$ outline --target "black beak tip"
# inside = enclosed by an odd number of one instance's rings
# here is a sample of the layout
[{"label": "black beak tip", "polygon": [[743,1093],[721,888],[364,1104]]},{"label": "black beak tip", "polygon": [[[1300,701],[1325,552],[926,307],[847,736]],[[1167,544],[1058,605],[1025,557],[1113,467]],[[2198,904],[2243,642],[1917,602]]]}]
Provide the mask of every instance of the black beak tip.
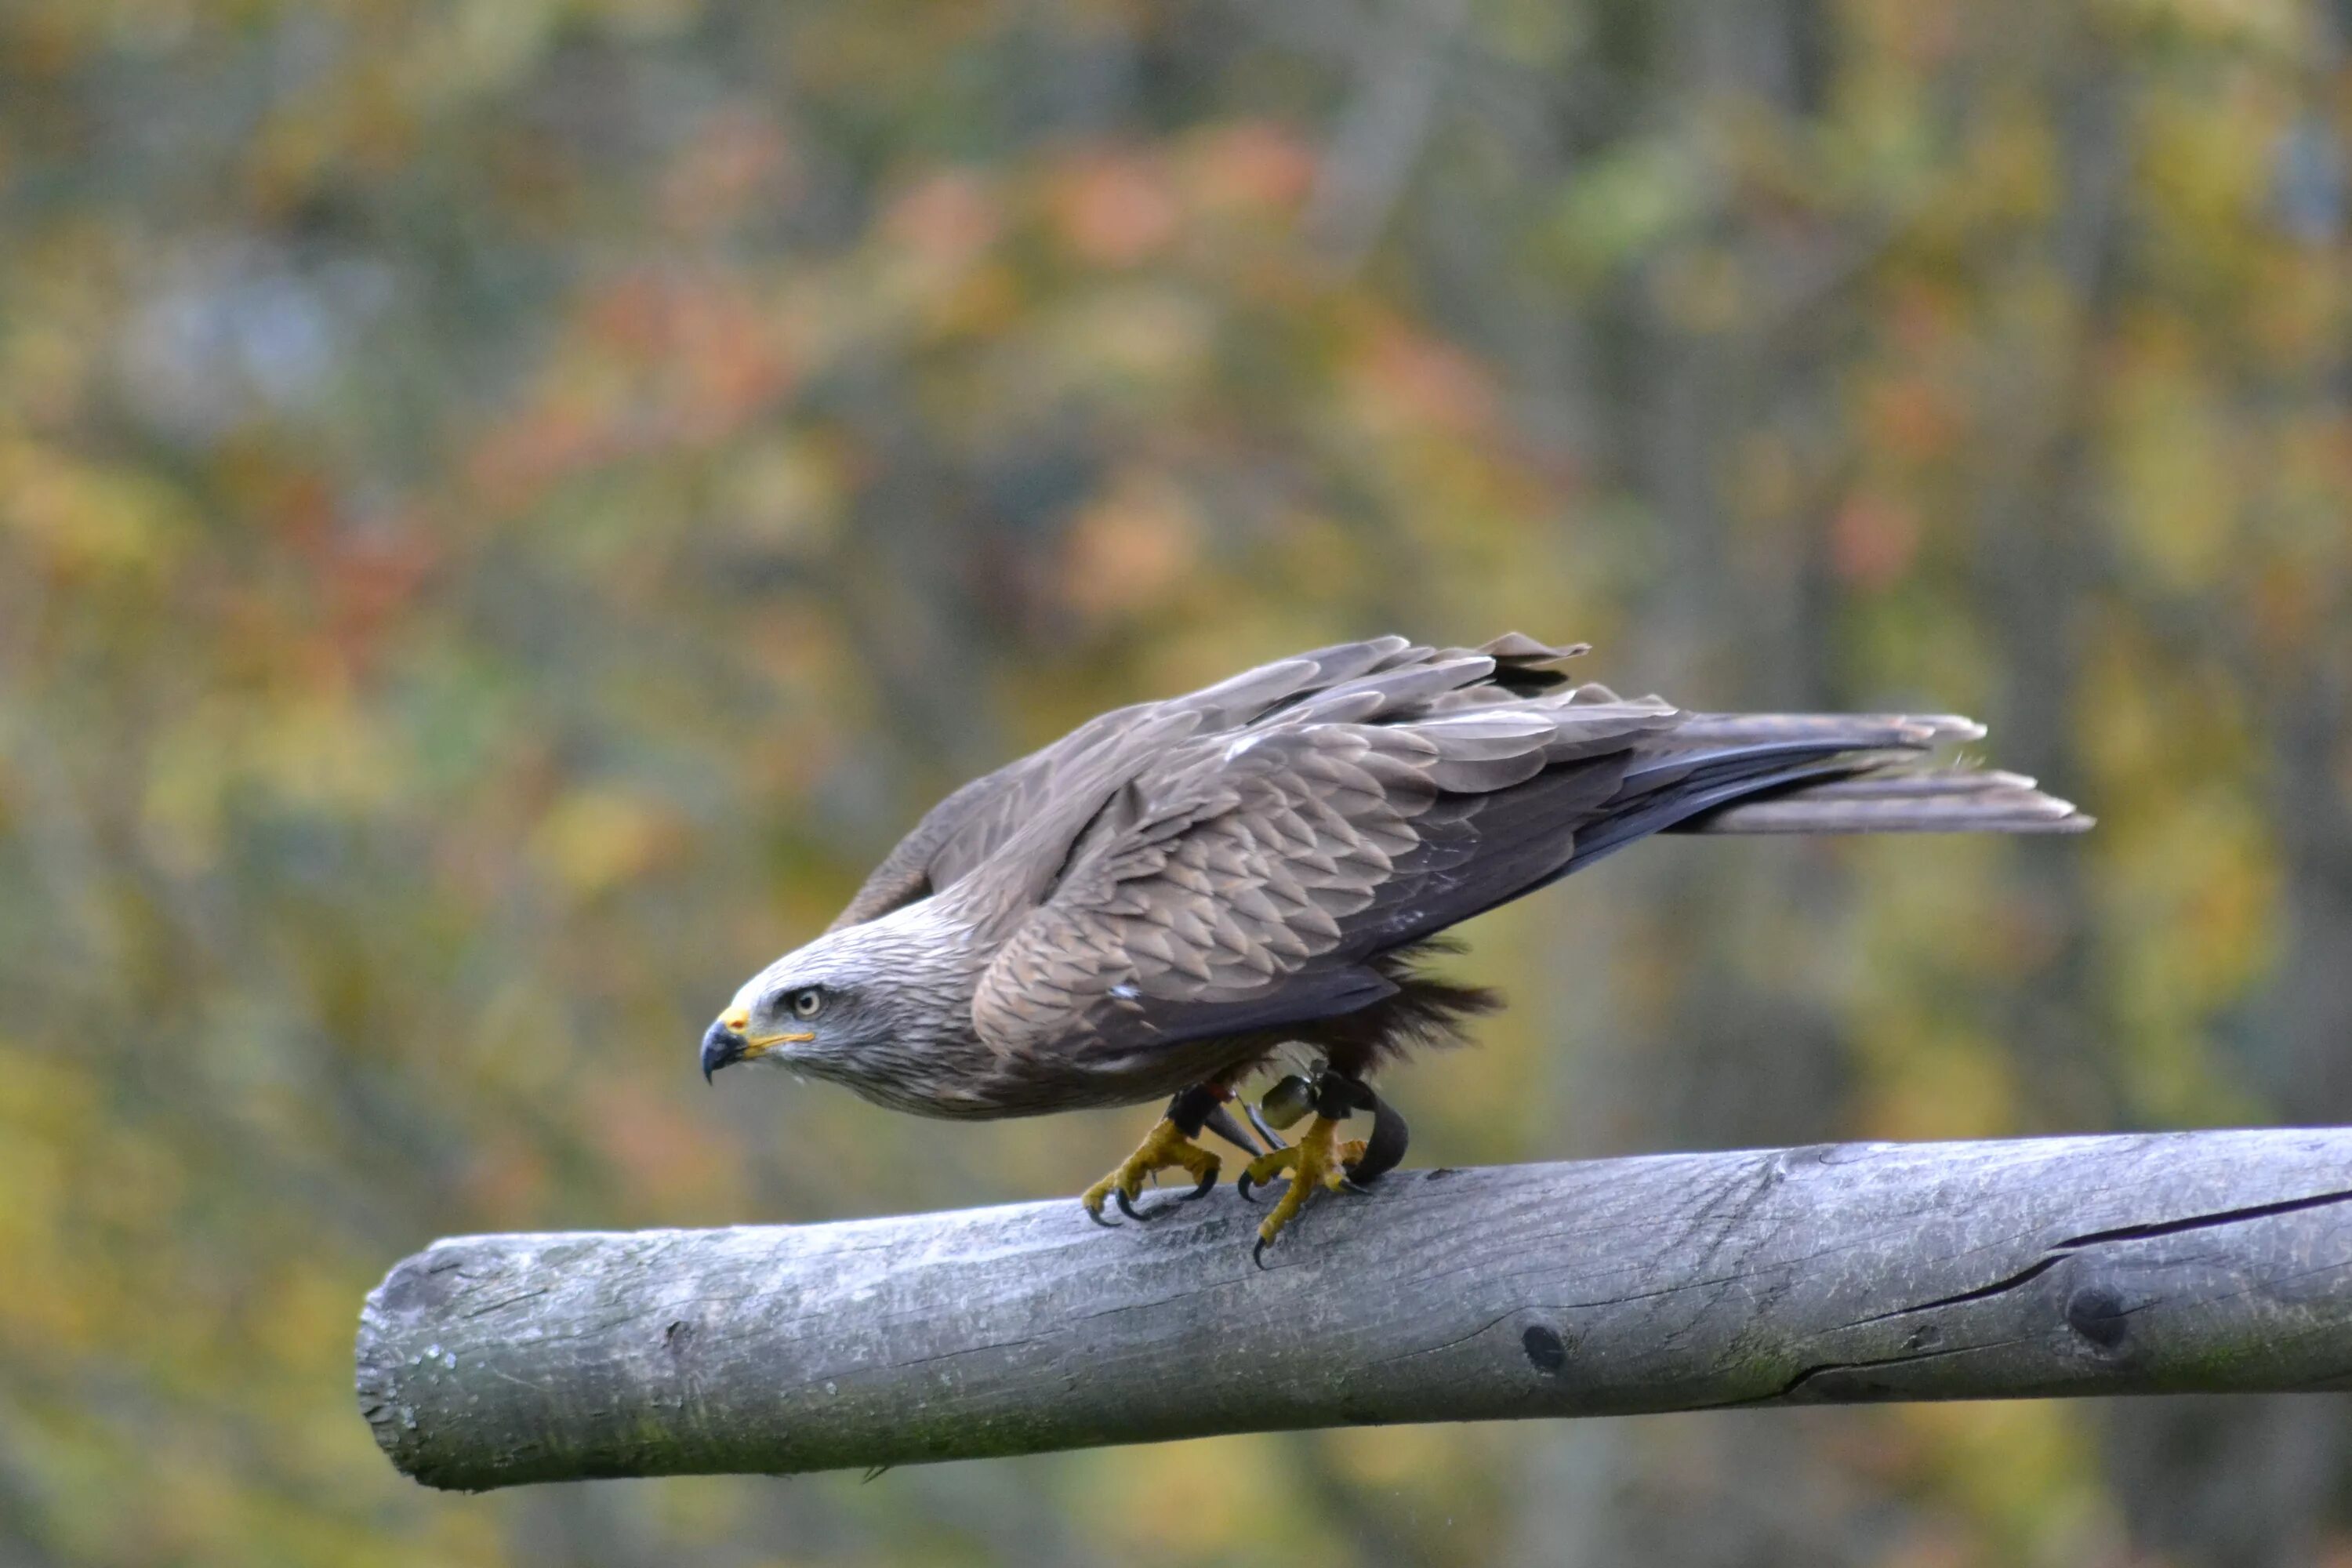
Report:
[{"label": "black beak tip", "polygon": [[714,1023],[703,1037],[699,1057],[701,1070],[708,1084],[717,1070],[741,1059],[748,1043],[742,1036],[720,1023]]}]

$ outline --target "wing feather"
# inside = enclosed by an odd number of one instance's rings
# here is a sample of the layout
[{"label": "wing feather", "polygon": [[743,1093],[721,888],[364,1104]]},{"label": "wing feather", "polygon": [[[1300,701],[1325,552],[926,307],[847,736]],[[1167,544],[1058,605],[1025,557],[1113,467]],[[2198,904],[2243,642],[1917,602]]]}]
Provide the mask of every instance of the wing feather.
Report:
[{"label": "wing feather", "polygon": [[[1010,935],[980,985],[973,1016],[983,1037],[1008,1053],[1073,1045],[1115,1054],[1322,1016],[1391,993],[1367,963],[1508,897],[1568,860],[1578,823],[1619,789],[1633,743],[1678,717],[1662,703],[1578,704],[1571,692],[1432,711],[1460,682],[1491,683],[1497,661],[1485,654],[1445,658],[1402,679],[1383,672],[1267,716],[1240,744],[1211,734],[1171,751],[1090,828],[1057,888]],[[1066,1005],[1046,1005],[1024,982],[1071,952],[1088,954],[1087,974]],[[1331,721],[1331,711],[1357,712],[1374,700],[1384,722]]]},{"label": "wing feather", "polygon": [[1301,699],[1376,671],[1419,652],[1406,638],[1391,636],[1324,648],[1256,667],[1186,696],[1117,710],[1096,718],[1053,743],[957,789],[935,806],[881,862],[828,930],[861,923],[950,887],[1017,846],[1030,861],[1030,881],[1055,868],[1104,801],[1159,751],[1187,734],[1236,730]]}]

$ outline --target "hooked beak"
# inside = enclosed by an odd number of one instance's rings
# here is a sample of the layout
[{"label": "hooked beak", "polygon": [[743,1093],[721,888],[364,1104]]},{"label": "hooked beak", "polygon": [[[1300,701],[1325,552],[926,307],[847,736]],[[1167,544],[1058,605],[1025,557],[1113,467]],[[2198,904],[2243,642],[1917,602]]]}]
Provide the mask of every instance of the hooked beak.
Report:
[{"label": "hooked beak", "polygon": [[707,1082],[710,1081],[717,1070],[742,1059],[749,1049],[749,1042],[742,1034],[730,1027],[723,1020],[712,1024],[703,1037],[700,1050],[700,1067]]},{"label": "hooked beak", "polygon": [[742,1031],[750,1017],[740,1009],[725,1015],[708,1028],[701,1042],[700,1065],[707,1083],[719,1069],[742,1060],[756,1060],[779,1045],[812,1042],[815,1037],[814,1031],[782,1033],[748,1038]]}]

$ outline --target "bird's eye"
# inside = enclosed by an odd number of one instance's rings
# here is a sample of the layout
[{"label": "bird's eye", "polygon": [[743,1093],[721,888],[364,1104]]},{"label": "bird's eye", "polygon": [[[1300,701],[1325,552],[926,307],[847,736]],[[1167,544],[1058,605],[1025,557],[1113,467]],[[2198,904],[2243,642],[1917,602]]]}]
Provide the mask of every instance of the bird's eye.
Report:
[{"label": "bird's eye", "polygon": [[788,999],[789,1008],[795,1016],[804,1020],[814,1018],[823,1010],[824,999],[821,993],[814,987],[794,992]]}]

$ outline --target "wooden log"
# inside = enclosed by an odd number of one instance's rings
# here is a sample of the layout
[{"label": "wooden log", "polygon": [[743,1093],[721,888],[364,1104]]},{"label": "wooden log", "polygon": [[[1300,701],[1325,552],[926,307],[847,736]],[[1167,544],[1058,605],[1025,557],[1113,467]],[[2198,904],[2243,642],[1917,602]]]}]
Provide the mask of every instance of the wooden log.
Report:
[{"label": "wooden log", "polygon": [[1939,1144],[1856,1144],[1390,1174],[1368,1195],[1319,1200],[1255,1268],[1251,1231],[1263,1214],[1225,1187],[1154,1224],[1102,1230],[1068,1200],[807,1226],[478,1237],[445,1240],[398,1264],[365,1304],[357,1347],[360,1405],[395,1466],[428,1486],[471,1489],[587,1477],[819,1470],[1339,1424],[1567,1416],[1810,1403],[2157,1393],[2342,1389],[2352,1373],[2352,1129],[2216,1131]]}]

